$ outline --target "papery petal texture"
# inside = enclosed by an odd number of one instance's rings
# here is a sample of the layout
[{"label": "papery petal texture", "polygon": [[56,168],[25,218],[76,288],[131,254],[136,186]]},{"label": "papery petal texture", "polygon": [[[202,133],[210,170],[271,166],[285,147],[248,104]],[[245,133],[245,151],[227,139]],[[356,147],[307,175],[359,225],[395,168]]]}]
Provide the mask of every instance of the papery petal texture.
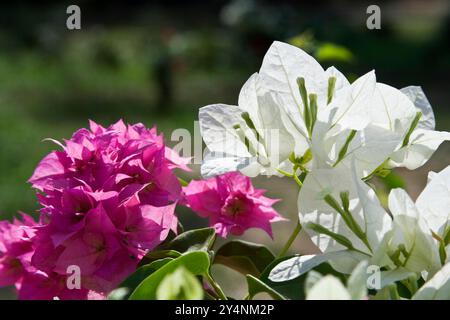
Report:
[{"label": "papery petal texture", "polygon": [[271,199],[264,196],[264,190],[254,188],[249,178],[237,172],[232,172],[205,180],[198,181],[194,180],[186,187],[183,188],[188,206],[200,216],[209,219],[210,226],[214,227],[218,235],[225,238],[230,234],[235,235],[242,235],[247,229],[254,228],[259,228],[263,230],[272,237],[272,230],[271,223],[284,220],[279,213],[272,208],[273,204],[279,200]]}]

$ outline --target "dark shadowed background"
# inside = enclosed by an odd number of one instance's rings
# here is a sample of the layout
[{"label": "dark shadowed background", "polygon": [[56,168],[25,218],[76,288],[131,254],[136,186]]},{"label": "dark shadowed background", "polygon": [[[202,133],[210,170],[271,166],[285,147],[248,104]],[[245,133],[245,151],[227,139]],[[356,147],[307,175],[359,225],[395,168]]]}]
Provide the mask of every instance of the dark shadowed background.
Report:
[{"label": "dark shadowed background", "polygon": [[[381,9],[381,30],[368,30],[366,26],[366,8],[371,3],[363,1],[326,1],[313,5],[299,1],[258,1],[254,0],[210,1],[124,1],[117,3],[102,1],[14,2],[0,6],[0,219],[9,219],[19,211],[34,214],[38,208],[34,192],[27,182],[39,160],[56,146],[42,140],[48,137],[58,139],[69,138],[76,129],[87,125],[88,118],[107,126],[121,118],[128,122],[142,122],[148,126],[157,125],[168,139],[175,128],[193,129],[199,107],[216,102],[236,104],[240,87],[250,75],[258,70],[265,52],[273,40],[281,40],[300,47],[316,57],[324,67],[335,65],[352,79],[375,68],[378,80],[400,88],[409,85],[422,85],[435,111],[438,130],[450,130],[449,91],[450,55],[449,49],[450,29],[450,2],[445,0],[377,1]],[[291,219],[291,223],[279,223],[275,228],[275,243],[259,230],[248,231],[245,238],[266,243],[276,251],[287,238],[295,224],[297,187],[293,182],[275,178],[257,178],[254,184],[269,190],[267,195],[284,199],[277,207],[282,214]],[[439,171],[449,164],[450,144],[445,142],[429,162],[417,171],[398,170],[381,184],[386,189],[403,185],[414,198],[422,190],[429,170]],[[71,3],[81,7],[81,30],[69,31],[66,27],[66,8]],[[180,209],[179,214],[186,227],[204,225],[202,221],[186,210]],[[226,281],[222,286],[236,295],[244,294],[243,281]],[[292,252],[302,251],[301,241],[297,241]],[[0,291],[0,297],[10,297],[9,293]],[[224,271],[227,277],[236,277],[232,272]],[[198,168],[194,167],[193,177],[198,177]]]}]

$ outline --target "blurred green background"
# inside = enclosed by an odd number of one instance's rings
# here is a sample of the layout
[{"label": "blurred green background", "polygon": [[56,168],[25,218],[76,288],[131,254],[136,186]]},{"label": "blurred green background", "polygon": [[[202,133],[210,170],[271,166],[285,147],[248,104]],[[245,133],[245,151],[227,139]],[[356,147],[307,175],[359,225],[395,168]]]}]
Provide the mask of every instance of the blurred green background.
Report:
[{"label": "blurred green background", "polygon": [[[53,2],[49,1],[1,3],[0,9],[0,219],[10,219],[18,210],[34,214],[38,208],[34,192],[27,182],[39,160],[56,146],[42,140],[48,137],[58,139],[69,138],[74,130],[87,125],[88,118],[107,126],[121,118],[128,122],[142,122],[149,126],[155,125],[169,137],[174,128],[186,128],[192,131],[199,107],[216,102],[236,104],[240,87],[250,75],[258,70],[265,52],[273,40],[281,40],[300,47],[312,54],[326,67],[335,65],[352,79],[372,69],[376,70],[378,80],[400,88],[409,85],[422,85],[435,111],[438,130],[450,130],[449,91],[450,56],[449,48],[450,30],[450,2],[446,0],[378,1],[381,11],[381,30],[367,30],[366,25],[366,9],[370,2],[360,1],[324,1],[314,5],[297,1],[216,0],[206,1],[186,1],[123,1],[119,3],[100,1]],[[416,171],[398,170],[397,174],[405,181],[406,189],[415,197],[423,188],[428,170],[440,170],[449,164],[450,147],[448,143],[443,145],[424,167]],[[278,179],[257,178],[255,185],[269,189],[269,196],[285,199],[278,207],[281,213],[296,222],[296,184]],[[275,251],[287,238],[294,223],[281,223],[275,227],[276,245],[260,231],[249,231],[247,238],[268,243]],[[66,8],[70,3],[81,6],[82,29],[71,31],[66,28]],[[188,226],[197,225],[200,221],[182,210],[182,218]],[[389,181],[390,186],[402,185],[402,181],[396,176]],[[230,282],[224,288],[239,293],[241,289]],[[298,240],[292,251],[302,250]]]}]

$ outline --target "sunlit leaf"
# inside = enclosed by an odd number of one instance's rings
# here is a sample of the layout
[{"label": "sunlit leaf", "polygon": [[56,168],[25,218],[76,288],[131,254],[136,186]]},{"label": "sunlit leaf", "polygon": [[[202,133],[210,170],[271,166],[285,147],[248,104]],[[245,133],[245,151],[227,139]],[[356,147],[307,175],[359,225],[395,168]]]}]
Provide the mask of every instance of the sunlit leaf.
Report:
[{"label": "sunlit leaf", "polygon": [[202,287],[198,279],[189,271],[183,267],[180,267],[172,273],[167,274],[161,282],[158,287],[156,292],[156,296],[158,300],[201,300],[203,297],[203,292]]},{"label": "sunlit leaf", "polygon": [[159,285],[166,275],[174,272],[178,268],[182,266],[183,267],[194,275],[205,275],[209,270],[210,263],[208,254],[203,251],[194,251],[185,254],[167,263],[142,281],[133,292],[130,296],[129,300],[152,300],[156,299],[156,291]]}]

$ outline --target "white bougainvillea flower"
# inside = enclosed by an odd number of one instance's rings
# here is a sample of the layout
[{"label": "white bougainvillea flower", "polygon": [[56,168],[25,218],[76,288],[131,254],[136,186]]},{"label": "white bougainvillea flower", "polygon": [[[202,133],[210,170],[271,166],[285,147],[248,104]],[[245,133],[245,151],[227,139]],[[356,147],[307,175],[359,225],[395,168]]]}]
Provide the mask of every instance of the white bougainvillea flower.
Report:
[{"label": "white bougainvillea flower", "polygon": [[419,274],[425,271],[433,275],[441,266],[437,243],[433,238],[431,230],[423,216],[409,196],[403,189],[394,189],[390,192],[389,199],[389,208],[393,218],[392,228],[385,236],[382,244],[374,254],[373,262],[383,266],[389,266],[390,268],[401,267],[407,271],[411,271]]},{"label": "white bougainvillea flower", "polygon": [[342,165],[329,169],[320,169],[314,170],[307,175],[299,194],[298,199],[299,217],[304,229],[308,234],[313,242],[320,250],[322,254],[295,257],[284,261],[277,265],[271,272],[269,278],[273,281],[278,282],[287,281],[303,274],[315,267],[325,262],[329,262],[336,271],[349,274],[361,261],[371,259],[373,253],[381,244],[385,235],[391,228],[392,220],[386,211],[381,206],[373,190],[358,177],[353,162],[353,171]]},{"label": "white bougainvillea flower", "polygon": [[422,217],[426,220],[428,225],[434,233],[438,235],[442,238],[445,238],[450,231],[450,165],[439,173],[431,172],[428,175],[428,183],[416,201],[416,205]]},{"label": "white bougainvillea flower", "polygon": [[[354,159],[357,174],[360,178],[368,176],[387,160],[402,144],[408,131],[414,120],[416,113],[414,106],[405,94],[394,88],[381,83],[375,83],[373,91],[365,88],[366,96],[360,103],[362,107],[347,110],[341,107],[354,101],[346,96],[350,95],[357,95],[363,85],[357,82],[375,82],[375,77],[372,72],[356,81],[351,85],[336,92],[336,96],[333,101],[323,112],[319,112],[317,122],[312,135],[313,164],[318,167],[323,168],[336,166],[338,162],[350,167],[350,159]],[[345,117],[343,112],[348,112],[352,116]],[[351,94],[352,86],[354,93]]]},{"label": "white bougainvillea flower", "polygon": [[368,261],[366,260],[359,263],[352,272],[347,281],[347,287],[345,287],[341,281],[337,277],[330,275],[322,276],[321,274],[314,271],[309,272],[306,278],[305,282],[306,300],[359,300],[368,298],[367,280],[368,276],[367,270],[368,266]]},{"label": "white bougainvillea flower", "polygon": [[[199,115],[203,138],[209,150],[202,167],[203,174],[210,175],[238,169],[248,175],[265,174],[273,174],[277,168],[291,167],[290,162],[295,162],[305,156],[310,149],[308,164],[301,164],[305,168],[331,168],[342,162],[348,166],[350,157],[355,158],[358,176],[362,177],[368,175],[385,162],[388,157],[399,148],[416,114],[416,110],[412,102],[399,90],[377,82],[373,71],[361,77],[351,84],[338,70],[332,67],[325,71],[316,60],[298,48],[281,42],[274,42],[266,54],[259,73],[252,76],[241,90],[238,106],[214,105],[202,108]],[[280,139],[274,139],[272,134],[264,134],[265,131],[280,131],[275,135]]]},{"label": "white bougainvillea flower", "polygon": [[[322,252],[330,252],[348,249],[346,245],[337,241],[328,235],[323,233],[323,229],[343,237],[350,241],[353,248],[370,255],[372,249],[377,247],[381,242],[385,233],[391,229],[391,219],[387,213],[381,206],[374,191],[357,176],[356,169],[351,170],[341,165],[331,169],[318,169],[309,173],[305,180],[298,197],[298,206],[300,220],[311,237],[312,241],[317,245]],[[348,219],[352,219],[359,227],[359,231],[365,234],[365,241],[358,237],[348,224]],[[337,210],[350,212],[352,217],[347,217],[346,213],[340,215]],[[349,202],[345,206],[341,202]]]},{"label": "white bougainvillea flower", "polygon": [[412,298],[414,300],[450,300],[450,263],[448,263],[440,270],[429,280],[420,288]]},{"label": "white bougainvillea flower", "polygon": [[[299,195],[299,202],[300,218],[306,226],[306,230],[312,235],[313,242],[325,253],[342,250],[346,247],[352,249],[364,252],[370,256],[373,263],[390,269],[403,268],[405,276],[411,272],[419,273],[426,271],[432,274],[440,267],[440,260],[437,242],[433,238],[431,229],[427,222],[431,219],[429,211],[435,213],[434,223],[440,231],[449,221],[448,211],[435,211],[433,205],[422,212],[403,189],[392,189],[389,198],[389,209],[392,215],[392,219],[381,206],[373,190],[358,178],[353,169],[353,182],[345,178],[351,174],[334,170],[324,173],[318,170],[309,175],[306,179],[313,179],[310,184],[305,183]],[[440,194],[436,192],[436,196],[443,196],[442,201],[434,196],[430,190],[444,187],[444,182],[449,183],[446,170],[434,175],[435,183],[428,186],[420,197],[420,204],[434,202],[446,202],[449,194]],[[348,192],[349,205],[344,204],[345,200],[331,202],[329,196],[336,200],[342,197],[343,192]],[[345,207],[348,207],[348,215],[352,217],[353,221],[358,227],[351,227],[345,217]],[[338,270],[345,271],[339,260],[333,259],[329,262]],[[313,223],[312,231],[307,227]],[[340,241],[340,237],[345,237],[345,241]],[[322,198],[322,204],[316,200]],[[318,229],[316,225],[323,227]],[[352,243],[349,246],[346,241]]]},{"label": "white bougainvillea flower", "polygon": [[[234,170],[239,170],[250,176],[261,174],[277,174],[276,169],[292,169],[292,164],[288,157],[292,154],[303,156],[310,147],[311,123],[305,124],[302,108],[298,108],[297,100],[301,99],[297,82],[297,78],[303,78],[303,82],[310,91],[315,93],[316,105],[326,102],[329,89],[328,79],[333,78],[332,87],[337,89],[345,85],[349,85],[347,80],[336,69],[331,68],[326,71],[310,56],[298,49],[289,57],[286,65],[284,61],[278,61],[279,57],[283,58],[291,54],[290,50],[291,46],[275,42],[269,50],[263,62],[260,74],[253,75],[246,83],[240,92],[238,106],[216,105],[207,106],[200,109],[199,117],[202,136],[208,148],[208,152],[202,165],[202,175],[208,176]],[[273,75],[278,76],[269,71],[274,68],[284,68],[292,73],[292,83],[287,83],[285,79],[279,79],[280,86],[273,91]],[[288,50],[278,57],[275,52],[279,46],[281,51],[286,45]]]},{"label": "white bougainvillea flower", "polygon": [[416,120],[418,121],[416,124],[405,138],[401,148],[394,153],[391,157],[390,165],[394,167],[405,167],[411,170],[415,169],[426,163],[442,142],[450,140],[450,133],[443,131],[435,131],[435,120],[432,108],[421,87],[414,86],[410,86],[400,90],[415,104],[417,112],[421,112],[421,117]]},{"label": "white bougainvillea flower", "polygon": [[433,275],[445,261],[443,254],[438,249],[441,243],[432,237],[445,239],[448,231],[449,217],[447,202],[450,182],[450,166],[438,173],[433,173],[427,186],[419,197],[415,204],[403,189],[392,189],[389,198],[389,207],[392,217],[382,208],[373,190],[357,176],[355,167],[351,173],[344,165],[331,169],[319,169],[309,173],[299,194],[299,214],[304,228],[323,254],[296,257],[283,261],[272,270],[269,277],[273,281],[285,281],[298,277],[321,263],[329,262],[334,269],[343,273],[349,273],[360,261],[367,260],[371,263],[387,269],[383,273],[381,286],[383,287],[393,282],[405,279],[413,275],[418,276],[424,274]]},{"label": "white bougainvillea flower", "polygon": [[351,295],[347,289],[337,277],[330,275],[326,275],[317,281],[314,285],[308,292],[305,300],[351,300]]},{"label": "white bougainvillea flower", "polygon": [[[414,203],[403,189],[393,189],[389,196],[389,208],[393,216],[393,229],[385,235],[382,245],[374,256],[374,261],[383,263],[390,260],[391,265],[400,262],[406,270],[417,272],[425,271],[432,275],[440,268],[441,264],[448,261],[449,246],[447,242],[450,228],[450,165],[438,173],[430,172],[427,185]],[[438,250],[441,245],[441,252]]]},{"label": "white bougainvillea flower", "polygon": [[367,260],[369,256],[366,254],[351,250],[341,250],[320,254],[296,256],[285,260],[276,265],[270,272],[269,279],[274,282],[282,282],[294,279],[308,272],[319,265],[325,262],[337,262],[333,266],[337,271],[348,274],[362,261]]},{"label": "white bougainvillea flower", "polygon": [[280,42],[274,42],[267,52],[260,70],[262,86],[278,94],[283,104],[279,107],[285,108],[292,121],[311,147],[313,155],[312,167],[323,168],[334,166],[341,161],[350,167],[349,158],[355,158],[357,171],[360,177],[367,176],[387,160],[392,153],[399,149],[416,115],[417,111],[412,102],[406,95],[396,88],[377,82],[373,71],[361,77],[351,84],[339,71],[332,67],[324,71],[317,61],[299,48]]},{"label": "white bougainvillea flower", "polygon": [[238,106],[219,104],[206,106],[200,109],[199,115],[201,134],[208,148],[208,152],[202,165],[202,176],[211,176],[226,172],[239,170],[249,176],[255,176],[259,174],[277,174],[276,169],[284,166],[289,156],[296,148],[307,149],[306,145],[301,145],[299,136],[283,108],[277,108],[280,103],[276,94],[263,90],[259,85],[258,79],[261,77],[255,73],[244,85],[240,92]]},{"label": "white bougainvillea flower", "polygon": [[[303,96],[301,95],[315,94],[318,109],[326,106],[336,90],[349,85],[348,80],[338,70],[333,67],[324,70],[316,60],[301,49],[285,43],[275,41],[268,50],[264,58],[259,73],[263,76],[261,85],[270,90],[276,92],[280,95],[282,103],[292,120],[306,138],[308,135],[308,126],[306,118],[309,110],[305,106],[305,102],[309,103],[309,96]],[[305,90],[301,90],[299,82],[301,78]]]}]

